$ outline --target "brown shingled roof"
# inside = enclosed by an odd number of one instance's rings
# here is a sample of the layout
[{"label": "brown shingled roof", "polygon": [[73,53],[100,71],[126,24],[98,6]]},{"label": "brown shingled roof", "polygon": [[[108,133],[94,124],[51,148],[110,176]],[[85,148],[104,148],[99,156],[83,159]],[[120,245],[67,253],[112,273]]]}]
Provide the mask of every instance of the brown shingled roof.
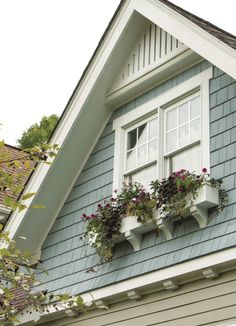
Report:
[{"label": "brown shingled roof", "polygon": [[159,0],[160,2],[169,7],[183,16],[204,30],[229,46],[234,49],[236,49],[236,37],[220,28],[205,20],[183,9],[172,3],[167,0]]},{"label": "brown shingled roof", "polygon": [[[5,144],[3,148],[0,149],[2,156],[6,156],[7,160],[10,159],[14,159],[16,160],[22,157],[22,150],[18,148]],[[20,171],[17,168],[11,167],[3,163],[0,163],[4,171],[10,174],[15,175]],[[29,173],[24,174],[26,175],[22,175],[22,179],[21,179],[23,184],[27,184],[26,183],[28,179],[28,175]],[[3,200],[5,196],[4,192],[0,191],[0,205],[4,204],[3,203]],[[21,171],[28,172],[30,172],[25,169],[21,167],[20,170]],[[19,195],[17,195],[16,194],[15,199],[17,199]],[[34,164],[32,161],[32,170],[34,165]]]}]

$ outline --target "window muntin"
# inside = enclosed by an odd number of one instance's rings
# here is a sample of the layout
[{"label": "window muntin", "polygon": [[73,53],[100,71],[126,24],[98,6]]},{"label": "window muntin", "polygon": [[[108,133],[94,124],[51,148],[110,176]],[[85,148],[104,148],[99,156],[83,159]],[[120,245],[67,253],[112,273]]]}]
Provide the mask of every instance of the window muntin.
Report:
[{"label": "window muntin", "polygon": [[128,173],[135,170],[140,168],[149,163],[157,160],[158,142],[158,127],[157,116],[153,117],[153,116],[147,120],[139,123],[126,130],[126,146],[125,150],[126,154],[125,165],[125,172]]},{"label": "window muntin", "polygon": [[200,116],[201,110],[201,100],[199,94],[195,94],[189,98],[184,100],[179,103],[174,105],[169,108],[165,109],[165,153],[166,155],[182,148],[199,140],[200,140],[201,130]]},{"label": "window muntin", "polygon": [[[134,178],[139,177],[138,173],[141,169],[145,170],[148,166],[155,165],[156,169],[156,178],[161,179],[168,176],[173,171],[170,165],[177,167],[184,161],[185,168],[191,170],[195,170],[194,165],[187,166],[184,156],[191,148],[199,146],[199,148],[195,148],[193,153],[186,155],[188,159],[191,158],[193,163],[194,158],[199,160],[198,165],[200,168],[205,167],[210,171],[209,153],[210,153],[209,144],[209,81],[213,76],[213,70],[210,68],[174,87],[140,106],[113,120],[113,129],[115,133],[114,166],[113,181],[113,189],[121,190],[123,181],[128,180],[127,176]],[[200,93],[201,110],[200,125],[200,136],[198,140],[191,142],[187,145],[170,152],[166,152],[166,113],[168,109],[175,108],[188,100],[198,96]],[[159,129],[158,142],[158,153],[156,161],[149,163],[131,171],[126,171],[126,140],[125,140],[127,128],[134,129],[136,121],[143,121],[145,116],[157,113],[158,110],[158,121]],[[192,108],[191,119],[197,116]],[[170,106],[169,103],[177,103]],[[191,97],[187,94],[193,94]],[[183,100],[179,100],[181,97]]]}]

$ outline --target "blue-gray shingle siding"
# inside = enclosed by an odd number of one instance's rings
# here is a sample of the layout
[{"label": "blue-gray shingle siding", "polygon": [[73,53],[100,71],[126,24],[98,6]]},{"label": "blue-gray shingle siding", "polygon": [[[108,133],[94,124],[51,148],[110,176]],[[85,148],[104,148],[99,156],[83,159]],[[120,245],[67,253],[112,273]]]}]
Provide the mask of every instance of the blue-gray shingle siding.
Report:
[{"label": "blue-gray shingle siding", "polygon": [[[66,201],[43,246],[41,267],[47,270],[49,274],[41,276],[46,283],[44,287],[50,290],[72,294],[81,293],[132,277],[168,266],[222,249],[236,245],[236,191],[235,186],[236,158],[236,82],[214,66],[214,76],[210,83],[210,148],[211,176],[217,178],[223,178],[224,185],[229,195],[229,205],[220,215],[213,216],[207,228],[199,230],[195,220],[190,219],[175,228],[174,239],[166,242],[162,234],[157,237],[154,231],[144,235],[141,250],[134,252],[128,243],[122,243],[116,246],[114,257],[112,261],[99,266],[99,258],[92,248],[85,245],[82,238],[85,226],[81,219],[83,213],[90,213],[96,210],[97,204],[104,199],[109,198],[112,194],[114,142],[114,134],[112,130],[112,120],[136,108],[146,102],[210,67],[210,63],[203,61],[135,99],[115,111],[110,121],[105,128],[103,132]],[[86,272],[95,266],[96,272]]]}]

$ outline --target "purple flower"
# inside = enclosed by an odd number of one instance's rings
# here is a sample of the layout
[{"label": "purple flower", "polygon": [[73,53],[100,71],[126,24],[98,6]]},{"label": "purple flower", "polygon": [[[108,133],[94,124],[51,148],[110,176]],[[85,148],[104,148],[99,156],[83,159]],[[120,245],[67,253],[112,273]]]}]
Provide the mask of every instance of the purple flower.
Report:
[{"label": "purple flower", "polygon": [[179,187],[178,190],[178,192],[183,192],[183,188],[181,187]]},{"label": "purple flower", "polygon": [[207,168],[202,168],[202,172],[205,173],[207,173]]}]

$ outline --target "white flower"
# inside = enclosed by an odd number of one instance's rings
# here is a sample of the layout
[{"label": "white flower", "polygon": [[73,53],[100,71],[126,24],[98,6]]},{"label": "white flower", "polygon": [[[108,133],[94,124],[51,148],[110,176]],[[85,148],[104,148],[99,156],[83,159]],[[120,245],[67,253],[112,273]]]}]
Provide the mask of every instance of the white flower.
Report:
[{"label": "white flower", "polygon": [[92,229],[92,230],[88,232],[88,242],[91,246],[92,245],[95,243],[98,236],[98,233],[97,233],[95,228]]}]

